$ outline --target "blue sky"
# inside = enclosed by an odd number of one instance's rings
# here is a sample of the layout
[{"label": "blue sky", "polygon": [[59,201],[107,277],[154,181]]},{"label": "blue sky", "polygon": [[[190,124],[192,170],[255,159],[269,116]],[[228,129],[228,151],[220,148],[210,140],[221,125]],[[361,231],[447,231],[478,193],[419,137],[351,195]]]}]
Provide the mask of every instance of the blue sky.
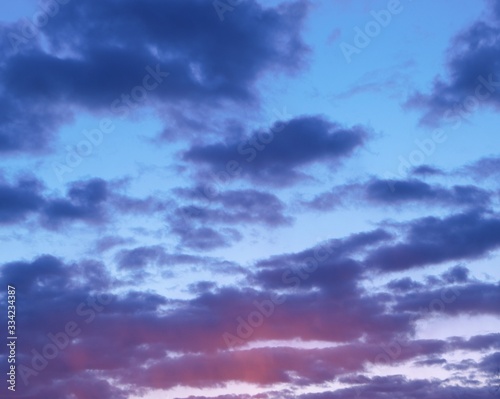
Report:
[{"label": "blue sky", "polygon": [[[500,276],[497,251],[500,246],[498,124],[500,74],[500,3],[496,0],[463,2],[394,0],[325,1],[97,0],[24,1],[0,5],[2,60],[0,64],[0,221],[2,285],[16,285],[18,343],[16,362],[16,391],[3,387],[6,397],[47,398],[283,398],[397,398],[488,397],[498,394]],[[94,318],[85,318],[85,304],[95,299]],[[73,320],[82,330],[73,337],[64,328]],[[7,353],[4,347],[1,365],[8,371]],[[64,345],[50,338],[59,333]],[[7,295],[0,302],[7,309]]]}]

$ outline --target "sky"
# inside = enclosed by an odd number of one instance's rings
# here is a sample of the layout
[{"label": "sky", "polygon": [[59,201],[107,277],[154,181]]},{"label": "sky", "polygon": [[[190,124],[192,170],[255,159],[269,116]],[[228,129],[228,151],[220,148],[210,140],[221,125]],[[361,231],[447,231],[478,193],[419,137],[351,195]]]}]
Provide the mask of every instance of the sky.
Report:
[{"label": "sky", "polygon": [[500,107],[500,0],[492,0],[114,0],[20,0],[0,3],[0,325],[7,339],[0,347],[1,393],[3,398],[60,399],[421,399],[500,398],[500,164],[498,122]]}]

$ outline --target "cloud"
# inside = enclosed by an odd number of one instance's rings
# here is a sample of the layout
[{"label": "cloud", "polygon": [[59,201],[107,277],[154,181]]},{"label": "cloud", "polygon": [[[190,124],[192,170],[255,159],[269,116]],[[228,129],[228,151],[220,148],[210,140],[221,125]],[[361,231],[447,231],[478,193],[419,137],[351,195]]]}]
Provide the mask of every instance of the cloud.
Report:
[{"label": "cloud", "polygon": [[500,15],[498,11],[498,1],[490,0],[487,5],[496,12],[489,12],[489,20],[478,20],[454,38],[449,50],[447,63],[448,71],[448,79],[444,80],[439,77],[435,78],[431,92],[427,94],[418,92],[408,99],[407,106],[421,108],[425,112],[421,119],[421,123],[429,125],[435,125],[443,122],[452,123],[456,128],[479,108],[489,105],[496,109],[500,108],[500,76],[498,72],[498,66],[500,62],[500,45],[498,39],[500,32]]},{"label": "cloud", "polygon": [[170,231],[181,239],[180,245],[187,248],[201,250],[209,250],[228,246],[232,243],[241,239],[241,226],[252,225],[260,225],[275,228],[292,224],[293,219],[285,214],[285,205],[278,197],[270,193],[253,189],[218,191],[206,191],[202,185],[191,189],[177,189],[173,191],[178,198],[193,202],[189,204],[178,204],[168,216],[167,221]]},{"label": "cloud", "polygon": [[157,245],[150,246],[142,246],[129,249],[124,249],[118,252],[115,256],[115,260],[119,268],[125,270],[146,270],[151,267],[159,269],[171,270],[178,266],[182,266],[184,270],[186,266],[192,267],[192,270],[198,270],[195,268],[211,269],[215,273],[223,273],[234,274],[245,270],[231,262],[212,257],[200,256],[184,253],[173,253],[167,252],[163,246]]},{"label": "cloud", "polygon": [[[38,374],[30,377],[29,393],[38,397],[44,393],[82,392],[84,396],[92,393],[78,386],[99,386],[111,397],[121,398],[124,393],[118,388],[111,389],[106,383],[111,379],[120,385],[127,384],[127,394],[183,385],[201,388],[237,381],[269,386],[281,382],[305,386],[364,372],[369,364],[378,364],[387,353],[393,353],[389,360],[394,366],[411,360],[424,361],[457,350],[483,351],[498,348],[498,334],[440,340],[410,340],[413,331],[410,314],[439,293],[430,289],[408,294],[370,294],[358,286],[338,293],[335,281],[340,278],[345,287],[361,279],[358,267],[353,262],[341,264],[339,260],[360,249],[366,250],[387,238],[383,232],[376,231],[348,237],[337,244],[333,262],[325,262],[324,270],[317,270],[318,278],[311,274],[311,286],[321,287],[321,291],[298,292],[283,286],[283,302],[275,304],[269,315],[245,338],[245,342],[265,342],[271,340],[289,342],[294,340],[331,342],[331,347],[312,349],[289,347],[285,344],[253,349],[238,346],[228,351],[222,335],[228,332],[237,334],[238,324],[258,309],[269,309],[269,289],[277,290],[277,286],[270,286],[266,275],[257,274],[257,278],[248,282],[253,288],[224,287],[219,289],[212,285],[193,293],[195,297],[185,300],[170,300],[162,295],[120,288],[120,295],[107,293],[106,305],[99,303],[92,316],[85,304],[117,285],[103,264],[89,261],[70,264],[48,255],[29,262],[22,261],[1,265],[0,283],[15,285],[23,295],[19,300],[19,325],[25,332],[18,353],[19,364],[30,366],[33,357],[32,349],[41,351],[50,341],[47,334],[61,332],[68,321],[75,321],[83,332]],[[460,294],[445,310],[451,313],[499,313],[495,306],[498,286],[476,283],[458,286]],[[157,246],[119,253],[117,261],[132,261],[126,266],[156,259],[164,254]],[[293,255],[261,261],[257,269],[264,270],[279,268],[288,257],[288,265],[299,261],[299,256]],[[359,385],[367,389],[374,380],[364,378]],[[299,255],[313,254],[316,248],[312,248]],[[484,358],[485,368],[492,362]],[[395,341],[399,349],[394,353]]]},{"label": "cloud", "polygon": [[438,380],[414,379],[412,380],[400,375],[385,376],[369,378],[367,382],[362,382],[359,386],[344,389],[340,389],[333,392],[315,393],[299,395],[299,399],[349,399],[353,398],[366,399],[400,399],[424,397],[431,399],[439,399],[445,397],[467,398],[472,397],[488,397],[489,394],[487,388],[481,387],[470,387],[447,385]]},{"label": "cloud", "polygon": [[32,216],[44,228],[56,230],[73,223],[78,222],[96,226],[104,226],[116,213],[139,214],[148,214],[165,211],[169,205],[169,201],[165,201],[152,197],[140,199],[121,194],[119,185],[114,182],[109,182],[99,178],[77,181],[69,183],[65,197],[60,197],[46,194],[44,185],[38,180],[33,178],[23,178],[14,182],[0,181],[0,224],[10,224],[26,220]]},{"label": "cloud", "polygon": [[421,312],[424,308],[430,313],[441,313],[451,315],[467,314],[470,315],[498,315],[500,311],[495,305],[495,301],[500,299],[500,285],[477,282],[471,283],[461,286],[436,289],[431,289],[418,292],[411,292],[400,299],[394,309],[397,312],[409,311],[414,312]]},{"label": "cloud", "polygon": [[105,236],[99,239],[95,242],[95,246],[94,248],[96,252],[101,253],[105,252],[117,246],[134,242],[134,240],[124,238],[119,236],[113,235]]},{"label": "cloud", "polygon": [[200,251],[209,250],[213,250],[217,248],[229,247],[233,243],[239,241],[242,237],[238,230],[231,228],[224,228],[217,230],[210,227],[200,227],[185,223],[184,220],[175,220],[170,225],[170,232],[180,238],[180,247]]},{"label": "cloud", "polygon": [[[92,351],[81,352],[76,340],[61,347],[61,340],[58,345],[57,356],[52,356],[54,352],[45,352],[44,348],[53,343],[50,336],[61,335],[68,323],[75,323],[79,332],[76,338],[85,345],[104,342],[96,339],[99,335],[98,319],[112,321],[112,313],[138,312],[147,315],[165,303],[165,298],[142,292],[140,293],[128,292],[121,297],[110,294],[108,290],[112,288],[116,283],[103,264],[95,261],[84,261],[68,264],[50,255],[45,255],[30,261],[20,261],[3,264],[0,270],[0,281],[3,286],[13,285],[18,293],[16,304],[16,324],[19,329],[27,332],[19,337],[16,360],[18,383],[18,388],[22,388],[26,397],[44,397],[65,398],[72,393],[84,398],[126,398],[125,394],[118,388],[112,388],[105,379],[83,366],[88,356],[99,358],[101,365],[109,363],[109,352],[101,348],[100,354],[108,353],[102,356]],[[48,362],[44,365],[38,361],[38,366],[33,368],[34,353],[50,353],[44,359]],[[7,306],[6,297],[0,301],[3,306]],[[7,326],[7,315],[0,317]],[[2,349],[1,354],[3,359],[6,352]],[[31,368],[31,373],[25,368]]]},{"label": "cloud", "polygon": [[302,202],[307,208],[324,211],[348,204],[361,204],[389,206],[403,206],[411,203],[428,205],[470,207],[485,207],[490,204],[491,196],[490,192],[472,185],[456,185],[448,188],[440,185],[433,185],[417,179],[397,180],[388,180],[376,178],[362,183],[353,183],[335,187],[329,191],[319,194],[311,200]]},{"label": "cloud", "polygon": [[[238,10],[221,23],[212,3],[202,0],[142,1],[139,7],[134,0],[119,1],[115,0],[98,1],[90,0],[83,2],[66,2],[31,41],[22,37],[22,22],[1,26],[2,34],[10,37],[10,41],[2,41],[4,57],[0,71],[0,90],[10,95],[0,95],[0,105],[4,112],[0,118],[0,152],[28,151],[33,152],[45,150],[61,126],[69,121],[77,109],[108,116],[128,116],[136,109],[147,104],[164,109],[170,105],[187,104],[209,103],[216,107],[225,101],[252,104],[258,100],[254,84],[266,71],[294,72],[302,68],[308,50],[301,38],[301,26],[309,8],[304,0],[271,8],[263,8],[256,1],[248,0],[239,5]],[[178,24],[181,20],[194,22],[188,25]]]},{"label": "cloud", "polygon": [[442,275],[444,281],[448,283],[463,283],[469,280],[469,276],[470,272],[466,267],[460,266],[456,266],[446,272]]},{"label": "cloud", "polygon": [[479,368],[493,376],[497,377],[493,380],[496,384],[492,390],[498,392],[498,378],[500,371],[499,372],[500,366],[500,351],[487,356],[481,361]]},{"label": "cloud", "polygon": [[48,282],[57,284],[60,289],[68,288],[68,275],[67,270],[63,267],[63,263],[57,258],[48,255],[40,257],[31,263],[23,262],[13,262],[2,266],[1,277],[6,286],[8,284],[14,285],[28,295],[41,286],[46,286]]},{"label": "cloud", "polygon": [[105,212],[102,206],[108,198],[108,188],[106,182],[100,179],[94,179],[89,181],[73,183],[68,191],[68,199],[55,199],[48,202],[44,210],[43,215],[46,224],[50,226],[57,226],[64,221],[68,221],[79,220],[91,223],[102,223],[105,219]]},{"label": "cloud", "polygon": [[[13,96],[0,95],[0,106],[4,111],[0,117],[0,153],[17,153],[21,151],[33,153],[37,153],[48,149],[49,140],[52,140],[59,128],[64,123],[68,123],[72,118],[68,109],[60,108],[60,109],[53,104],[43,101],[37,102],[29,98],[17,98]],[[7,90],[1,82],[5,81],[5,77],[2,77],[0,68],[0,86],[3,90]]]},{"label": "cloud", "polygon": [[479,335],[471,337],[467,340],[459,337],[453,337],[451,340],[451,344],[454,348],[463,350],[467,349],[477,351],[484,351],[492,349],[500,349],[500,333],[493,333],[491,334]]},{"label": "cloud", "polygon": [[466,173],[471,175],[476,178],[481,179],[497,176],[500,172],[500,157],[485,157],[469,165],[464,168]]},{"label": "cloud", "polygon": [[439,203],[445,205],[466,205],[478,207],[487,205],[489,201],[489,193],[483,190],[473,186],[453,186],[450,190],[439,186],[434,186],[418,180],[413,179],[411,180],[374,180],[369,183],[366,188],[366,196],[369,201],[375,203],[392,204],[412,202],[435,203]]},{"label": "cloud", "polygon": [[424,285],[420,283],[415,281],[409,277],[404,277],[404,278],[393,280],[387,284],[387,287],[393,292],[404,292],[417,290],[424,287]]},{"label": "cloud", "polygon": [[425,176],[442,175],[444,174],[444,172],[437,168],[427,165],[423,165],[421,166],[416,167],[412,170],[412,174],[417,175]]},{"label": "cloud", "polygon": [[3,181],[0,182],[0,224],[10,224],[19,222],[25,219],[30,213],[38,212],[45,202],[41,194],[42,187],[40,182],[32,179],[22,179],[13,184]]},{"label": "cloud", "polygon": [[456,260],[475,259],[485,256],[500,246],[500,219],[493,215],[489,216],[476,211],[470,211],[442,218],[430,217],[415,220],[406,224],[406,238],[402,242],[379,247],[366,257],[365,263],[368,268],[385,272],[401,271]]},{"label": "cloud", "polygon": [[209,167],[212,173],[226,173],[230,167],[233,176],[268,185],[283,186],[291,185],[307,177],[300,169],[321,162],[331,166],[336,166],[342,160],[348,157],[357,149],[363,146],[368,137],[368,132],[361,127],[347,129],[318,116],[304,116],[285,121],[277,122],[267,130],[255,131],[246,139],[241,141],[221,142],[205,145],[195,145],[183,154],[184,160]]},{"label": "cloud", "polygon": [[272,227],[276,227],[291,224],[292,218],[285,215],[285,205],[276,195],[266,192],[253,189],[233,190],[214,192],[208,192],[204,191],[204,187],[197,187],[193,190],[176,190],[177,194],[189,200],[195,201],[193,205],[185,205],[176,209],[177,216],[201,223],[214,225],[215,224],[237,225],[246,224],[260,224]]},{"label": "cloud", "polygon": [[144,269],[150,263],[156,264],[166,262],[166,251],[160,246],[150,246],[148,247],[139,247],[129,250],[123,250],[118,253],[116,257],[119,268],[126,269]]},{"label": "cloud", "polygon": [[389,239],[390,235],[381,229],[375,231],[353,235],[342,240],[324,242],[314,247],[298,253],[285,254],[265,259],[257,263],[258,269],[255,273],[254,278],[257,283],[268,290],[301,289],[310,290],[314,288],[318,288],[327,294],[330,298],[343,299],[354,296],[359,296],[361,292],[358,284],[362,279],[364,268],[359,262],[351,258],[354,254],[358,255],[371,247]]}]

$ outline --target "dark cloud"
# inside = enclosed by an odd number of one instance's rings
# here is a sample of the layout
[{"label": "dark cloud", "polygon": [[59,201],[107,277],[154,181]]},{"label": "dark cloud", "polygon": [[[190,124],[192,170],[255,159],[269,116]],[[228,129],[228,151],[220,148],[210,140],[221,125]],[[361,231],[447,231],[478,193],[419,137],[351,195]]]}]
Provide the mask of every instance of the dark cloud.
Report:
[{"label": "dark cloud", "polygon": [[430,399],[453,398],[460,399],[475,398],[485,398],[491,396],[485,387],[471,387],[455,385],[447,385],[436,379],[432,380],[420,379],[411,380],[400,375],[393,375],[391,376],[386,376],[370,378],[368,383],[364,383],[355,387],[346,388],[330,392],[304,394],[299,396],[299,399],[349,399],[353,398],[366,399],[401,399],[426,397]]},{"label": "dark cloud", "polygon": [[447,362],[445,359],[441,358],[432,358],[428,359],[415,362],[414,364],[417,366],[433,366],[437,365],[442,366],[446,364]]},{"label": "dark cloud", "polygon": [[460,371],[464,371],[469,370],[475,368],[477,368],[477,362],[471,359],[463,359],[463,360],[453,363],[449,363],[443,367],[445,370]]},{"label": "dark cloud", "polygon": [[[422,307],[429,308],[436,298],[443,298],[442,287],[449,285],[444,308],[432,307],[428,313],[438,311],[451,315],[468,314],[498,314],[499,285],[472,282],[468,277],[468,270],[461,266],[453,267],[426,287],[407,278],[388,283],[387,290],[372,294],[363,287],[373,264],[362,260],[376,257],[400,245],[412,245],[417,253],[432,260],[438,249],[444,253],[441,257],[476,256],[496,246],[497,220],[491,215],[469,212],[442,219],[432,218],[419,219],[399,227],[406,230],[406,244],[393,244],[394,237],[382,229],[352,235],[342,239],[328,240],[301,252],[278,255],[258,261],[240,287],[219,287],[211,281],[202,281],[190,287],[191,300],[170,300],[158,293],[121,289],[121,295],[111,295],[112,304],[103,308],[88,326],[75,309],[90,297],[117,285],[102,263],[90,260],[69,265],[54,257],[46,256],[30,262],[15,262],[1,266],[0,284],[15,284],[25,297],[20,306],[20,328],[37,334],[26,333],[18,361],[28,365],[32,359],[31,348],[41,348],[48,343],[46,333],[61,330],[67,321],[79,320],[84,333],[54,359],[44,371],[31,379],[30,391],[36,397],[48,393],[80,392],[83,397],[97,393],[80,389],[80,384],[98,385],[110,397],[121,398],[124,392],[106,385],[108,380],[127,382],[128,392],[174,387],[180,383],[190,386],[207,387],[235,381],[266,385],[281,383],[304,385],[323,383],[337,377],[365,371],[367,364],[376,363],[391,350],[390,361],[395,365],[411,361],[423,365],[437,365],[446,353],[457,350],[483,351],[496,348],[498,343],[496,335],[438,341],[410,341],[414,331],[414,321],[427,316],[421,312]],[[171,267],[176,264],[214,266],[229,270],[235,267],[209,258],[180,253],[172,254],[162,247],[153,245],[122,249],[114,256],[118,266],[125,270]],[[273,195],[253,190],[223,192],[213,199],[213,206],[227,209],[229,214],[247,209],[272,227],[277,221],[266,217],[279,202]],[[336,343],[335,347],[314,350],[282,347],[247,349],[243,346],[227,351],[226,332],[237,336],[239,323],[257,310],[263,312],[262,321],[240,344],[278,340],[322,341]],[[99,180],[74,183],[69,188],[65,200],[74,206],[87,207],[113,200],[114,185]],[[194,227],[178,224],[181,245],[194,250],[208,250],[232,241],[222,234],[237,234],[220,228],[221,233],[202,224]],[[367,394],[381,395],[371,379],[355,385]],[[181,198],[197,200],[190,191],[184,191]],[[484,368],[479,363],[467,366],[473,369]],[[246,366],[260,372],[249,375]],[[115,237],[110,244],[124,243]],[[334,395],[342,395],[345,390],[337,390]],[[222,227],[233,220],[222,220]],[[451,370],[456,364],[445,364]],[[394,341],[399,346],[395,354]]]},{"label": "dark cloud", "polygon": [[267,130],[254,132],[245,140],[193,146],[183,154],[184,160],[208,166],[214,175],[225,174],[232,178],[238,177],[265,184],[283,186],[290,185],[307,177],[300,169],[319,162],[334,166],[347,157],[364,144],[368,137],[367,131],[360,127],[347,129],[317,116],[305,116],[286,121],[279,121]]},{"label": "dark cloud", "polygon": [[202,265],[206,267],[216,264],[220,266],[225,263],[228,266],[235,266],[229,262],[224,262],[217,259],[213,258],[182,253],[170,253],[162,246],[156,244],[151,246],[143,246],[130,249],[123,249],[116,254],[115,259],[119,268],[124,269],[144,269],[150,266],[160,267],[165,266],[172,268],[177,265],[194,265],[192,266]]},{"label": "dark cloud", "polygon": [[366,194],[369,200],[376,202],[381,202],[385,203],[390,202],[407,202],[413,200],[424,200],[431,201],[435,199],[439,196],[439,192],[434,191],[429,184],[417,180],[407,181],[391,181],[377,180],[369,183],[366,189]]},{"label": "dark cloud", "polygon": [[424,165],[416,167],[412,170],[412,174],[426,176],[438,175],[442,175],[445,173],[444,172],[437,168],[427,165]]},{"label": "dark cloud", "polygon": [[188,201],[192,201],[192,204],[180,205],[168,216],[167,221],[171,233],[177,235],[181,241],[181,246],[192,249],[207,250],[228,246],[232,243],[241,239],[241,234],[237,228],[247,225],[262,225],[270,227],[278,227],[291,224],[293,219],[285,214],[285,204],[276,196],[270,193],[253,189],[207,192],[200,186],[192,190],[180,189],[174,190],[177,196]]},{"label": "dark cloud", "polygon": [[140,215],[161,213],[168,210],[174,205],[174,201],[167,199],[159,199],[158,196],[151,196],[144,198],[136,198],[114,192],[112,198],[112,206],[116,211],[131,214]]},{"label": "dark cloud", "polygon": [[266,192],[252,189],[240,190],[232,190],[210,193],[205,193],[202,187],[198,187],[193,190],[177,190],[177,192],[187,199],[196,200],[195,204],[180,207],[176,211],[176,216],[210,225],[217,224],[237,225],[246,224],[260,224],[274,227],[291,224],[292,219],[285,215],[285,205],[276,195]]},{"label": "dark cloud", "polygon": [[[248,395],[244,394],[238,395],[239,394],[233,395],[230,394],[226,395],[221,395],[216,397],[212,397],[209,398],[215,399],[264,399],[268,397],[266,394]],[[185,399],[210,399],[208,398],[210,397],[203,396],[195,396],[191,395],[190,397]]]},{"label": "dark cloud", "polygon": [[215,289],[216,289],[217,285],[216,283],[208,281],[200,281],[200,282],[193,284],[192,283],[189,287],[189,291],[194,294],[198,295],[209,292]]},{"label": "dark cloud", "polygon": [[297,289],[299,288],[309,290],[315,288],[319,288],[331,298],[346,298],[359,296],[361,291],[357,283],[362,280],[363,266],[358,262],[350,257],[355,253],[361,253],[369,248],[390,238],[389,234],[382,230],[377,230],[371,232],[353,235],[343,240],[336,240],[328,241],[298,253],[285,254],[262,260],[257,263],[258,269],[254,276],[255,282],[269,290]]},{"label": "dark cloud", "polygon": [[50,226],[58,226],[65,221],[73,221],[78,220],[90,223],[102,223],[105,219],[105,211],[103,205],[108,198],[108,187],[106,182],[100,179],[94,179],[89,181],[73,183],[67,193],[68,199],[56,199],[48,202],[44,210],[43,215],[46,224]]},{"label": "dark cloud", "polygon": [[290,265],[295,265],[303,263],[305,259],[310,258],[316,259],[320,262],[335,259],[344,259],[350,255],[362,253],[366,249],[388,240],[393,237],[389,233],[382,229],[361,233],[354,234],[343,239],[334,240],[330,240],[320,243],[313,247],[297,253],[276,255],[267,259],[260,260],[257,264],[258,267],[264,269],[268,268],[283,267]]},{"label": "dark cloud", "polygon": [[500,351],[494,353],[483,358],[479,365],[482,370],[492,375],[496,376],[496,384],[495,389],[498,388],[498,380],[500,372]]},{"label": "dark cloud", "polygon": [[466,167],[465,168],[465,173],[470,174],[475,178],[479,178],[479,179],[498,176],[500,173],[500,157],[487,157],[481,159]]},{"label": "dark cloud", "polygon": [[41,226],[50,229],[58,229],[75,222],[80,222],[90,225],[103,225],[111,219],[116,213],[139,214],[148,214],[165,211],[170,205],[168,201],[163,201],[153,197],[142,199],[130,197],[121,193],[114,182],[110,182],[100,179],[94,179],[78,181],[69,184],[65,197],[58,197],[46,194],[42,183],[38,180],[25,178],[13,183],[0,181],[0,224],[10,224],[25,220],[30,216],[37,217]]},{"label": "dark cloud", "polygon": [[46,255],[39,258],[31,263],[23,262],[14,262],[3,265],[1,271],[1,278],[4,285],[10,284],[12,285],[16,284],[16,287],[29,295],[32,290],[42,286],[50,286],[48,282],[57,284],[60,289],[68,288],[68,274],[61,261],[54,257]]},{"label": "dark cloud", "polygon": [[[300,36],[302,22],[307,14],[307,2],[300,1],[273,8],[263,8],[256,1],[248,0],[241,3],[236,11],[222,23],[212,3],[201,0],[176,0],[165,2],[150,0],[140,2],[109,0],[103,1],[90,0],[83,2],[66,2],[32,40],[23,39],[21,32],[22,23],[1,26],[2,34],[9,37],[9,42],[2,41],[4,55],[0,69],[0,88],[10,95],[0,95],[0,105],[4,111],[0,119],[0,152],[43,150],[61,126],[70,119],[77,108],[102,114],[125,116],[138,107],[148,103],[160,108],[171,104],[203,102],[215,106],[227,100],[248,104],[256,101],[255,83],[265,71],[295,72],[303,65],[307,49]],[[192,21],[181,25],[179,21]]]},{"label": "dark cloud", "polygon": [[[50,140],[52,140],[62,124],[72,121],[72,117],[69,109],[57,106],[46,101],[35,101],[29,97],[23,98],[17,98],[13,96],[7,96],[0,94],[0,106],[3,111],[0,115],[0,153],[16,153],[21,151],[32,152],[40,152],[48,149]],[[2,68],[0,68],[0,85],[5,91],[5,77],[2,77]],[[32,69],[36,69],[36,65],[32,65]]]},{"label": "dark cloud", "polygon": [[[324,288],[321,292],[299,292],[291,290],[281,296],[280,303],[272,304],[266,284],[252,282],[255,288],[218,288],[206,281],[197,285],[194,299],[174,301],[155,293],[129,290],[117,295],[109,295],[106,304],[99,303],[91,319],[87,307],[85,315],[77,309],[102,293],[106,286],[95,284],[99,281],[112,281],[104,266],[95,261],[70,265],[47,255],[30,262],[14,262],[1,266],[0,283],[16,285],[23,296],[19,298],[19,327],[25,331],[18,355],[19,364],[31,365],[32,349],[41,350],[50,341],[46,334],[60,332],[68,321],[76,321],[83,332],[57,355],[39,375],[30,377],[29,393],[37,398],[48,392],[64,399],[66,392],[82,392],[83,397],[94,394],[92,389],[80,391],[79,384],[101,387],[108,397],[121,398],[122,391],[110,388],[105,382],[110,380],[128,385],[127,393],[184,385],[202,388],[235,381],[264,385],[290,383],[303,386],[322,383],[365,371],[367,365],[389,360],[394,365],[403,364],[410,360],[435,364],[443,354],[457,350],[481,351],[498,347],[498,334],[471,337],[467,340],[454,338],[447,341],[431,340],[408,340],[413,332],[409,315],[436,292],[421,292],[418,298],[407,295],[372,295],[359,288],[336,292],[335,279],[359,280],[359,272],[352,261],[342,264],[325,262],[325,268],[314,284]],[[250,349],[238,346],[229,352],[222,336],[226,333],[237,334],[239,323],[258,309],[266,315],[243,342],[264,342],[268,340],[320,340],[339,344],[321,349],[290,348],[285,346]],[[468,285],[450,306],[457,306],[453,312],[469,312],[475,305],[478,311],[493,311],[497,302],[491,295],[492,287]],[[350,251],[374,245],[384,239],[385,235],[379,231],[349,237],[336,245],[338,253],[333,257],[344,259]],[[132,264],[154,260],[164,254],[158,247],[142,248],[119,255],[120,260],[132,255]],[[364,378],[354,385],[364,389],[377,390],[373,379]],[[259,268],[266,270],[279,267],[278,258],[260,263]],[[395,301],[409,310],[390,309],[388,303]],[[491,361],[486,357],[478,366],[487,370]],[[472,291],[483,297],[481,304],[473,298]],[[404,392],[402,386],[398,385],[397,392]],[[288,255],[290,265],[294,260],[292,255]],[[313,248],[303,254],[314,254]],[[343,268],[344,274],[335,275]],[[493,298],[486,307],[487,298]]]},{"label": "dark cloud", "polygon": [[[0,269],[0,283],[4,286],[11,285],[16,287],[16,325],[23,334],[19,334],[16,360],[18,389],[23,391],[22,397],[38,399],[43,397],[66,398],[75,395],[82,398],[109,398],[124,399],[128,396],[120,389],[114,388],[103,378],[92,370],[81,366],[84,358],[97,356],[94,351],[82,352],[79,345],[71,338],[54,352],[44,352],[44,348],[54,343],[50,337],[59,336],[66,331],[68,323],[75,323],[78,333],[74,338],[91,345],[99,334],[96,329],[97,319],[109,319],[113,313],[130,312],[136,311],[146,315],[165,303],[164,298],[144,293],[130,292],[119,298],[107,292],[113,285],[114,281],[103,264],[95,261],[84,261],[77,263],[67,264],[52,256],[46,255],[29,262],[24,261],[14,262],[2,265]],[[50,353],[45,359],[47,364],[33,368],[32,361],[36,353]],[[99,348],[101,366],[106,363],[111,355],[109,351]],[[7,307],[6,297],[0,300],[2,306]],[[7,317],[2,315],[0,320],[7,325]],[[0,356],[5,359],[5,349],[1,349]]]},{"label": "dark cloud", "polygon": [[387,284],[387,287],[393,292],[405,292],[417,290],[423,287],[424,287],[424,285],[420,283],[415,281],[408,277],[404,277],[406,278],[396,279],[398,280],[393,280]]},{"label": "dark cloud", "polygon": [[170,232],[176,235],[180,238],[180,242],[179,246],[183,249],[191,249],[200,251],[207,250],[213,250],[217,248],[228,247],[233,243],[241,240],[242,236],[236,229],[228,228],[224,228],[217,230],[210,227],[199,227],[187,224],[180,220],[178,223],[173,222],[170,226]]},{"label": "dark cloud", "polygon": [[143,269],[151,263],[156,264],[165,262],[167,254],[162,246],[150,246],[148,247],[139,247],[129,250],[123,250],[118,253],[116,257],[119,267],[123,269]]},{"label": "dark cloud", "polygon": [[452,123],[454,127],[458,126],[478,109],[488,105],[498,109],[500,105],[500,76],[497,71],[500,64],[500,45],[498,38],[500,31],[500,15],[498,11],[498,2],[494,0],[489,1],[490,8],[494,8],[494,13],[489,12],[489,19],[477,21],[454,38],[448,53],[447,65],[448,69],[448,79],[444,80],[438,76],[434,81],[430,94],[416,93],[408,100],[407,105],[425,109],[425,114],[421,119],[421,123],[433,125],[443,122]]},{"label": "dark cloud", "polygon": [[359,187],[355,184],[351,184],[349,185],[339,186],[335,187],[330,190],[326,192],[321,193],[317,195],[311,200],[302,201],[302,203],[306,208],[318,211],[328,211],[336,208],[345,205],[347,198],[352,195],[353,191],[358,191]]},{"label": "dark cloud", "polygon": [[479,335],[471,337],[467,340],[459,337],[452,338],[450,343],[453,347],[457,349],[479,351],[483,351],[493,349],[500,349],[500,333],[492,333],[494,334]]},{"label": "dark cloud", "polygon": [[372,202],[387,203],[402,203],[414,201],[433,203],[439,203],[448,205],[452,204],[461,205],[484,206],[488,204],[489,200],[489,193],[483,190],[473,186],[455,186],[450,189],[446,189],[438,186],[433,186],[418,180],[374,180],[367,185],[366,190],[366,195],[368,200]]},{"label": "dark cloud", "polygon": [[121,389],[114,386],[107,381],[94,377],[90,371],[77,376],[68,374],[64,375],[64,380],[50,380],[42,386],[32,387],[25,389],[25,393],[23,393],[23,397],[29,399],[39,399],[44,398],[63,399],[73,397],[76,393],[80,399],[127,399],[128,393]]},{"label": "dark cloud", "polygon": [[496,304],[500,297],[500,284],[476,283],[470,283],[464,286],[441,288],[409,293],[405,296],[400,298],[395,308],[396,312],[407,311],[418,312],[425,310],[425,315],[436,312],[452,315],[464,314],[475,315],[481,314],[488,315],[496,315],[500,314],[500,310]]},{"label": "dark cloud", "polygon": [[102,253],[107,251],[117,246],[133,242],[135,240],[129,239],[128,239],[118,236],[104,236],[96,241],[94,250],[95,249],[98,253]]},{"label": "dark cloud", "polygon": [[0,224],[6,224],[15,223],[24,220],[30,213],[38,212],[44,203],[41,191],[42,190],[41,183],[35,180],[24,180],[22,179],[12,185],[4,181],[0,181]]},{"label": "dark cloud", "polygon": [[486,207],[490,202],[491,193],[472,185],[456,185],[449,188],[438,185],[432,185],[417,179],[401,180],[386,180],[374,178],[364,183],[351,184],[335,187],[329,191],[320,194],[311,200],[302,202],[308,208],[324,211],[348,204],[365,203],[374,205],[393,206],[402,206],[410,203],[431,205],[452,206]]},{"label": "dark cloud", "polygon": [[456,260],[480,258],[500,246],[500,220],[496,216],[488,215],[475,211],[469,211],[444,218],[428,217],[408,223],[406,239],[400,243],[378,247],[364,259],[367,267],[385,272],[398,271]]},{"label": "dark cloud", "polygon": [[[129,249],[123,249],[116,253],[114,259],[119,269],[130,273],[133,281],[143,280],[146,278],[154,278],[153,272],[159,272],[163,278],[171,277],[179,273],[191,272],[194,273],[210,271],[212,276],[221,275],[230,275],[233,277],[239,275],[246,276],[249,271],[235,263],[214,257],[178,252],[176,253],[168,252],[165,247],[158,245],[153,245],[149,246],[142,246]],[[184,246],[186,250],[209,250],[217,247],[217,242],[210,241],[210,237],[202,238],[196,236],[193,240],[187,239],[181,241],[181,247]],[[199,288],[203,291],[203,283],[198,288],[198,283],[193,283],[192,285],[195,291]],[[217,284],[206,281],[205,284]],[[226,237],[221,235],[222,239]]]},{"label": "dark cloud", "polygon": [[446,272],[442,275],[443,280],[447,283],[463,283],[469,280],[469,276],[470,272],[469,271],[466,267],[462,266],[456,266]]}]

